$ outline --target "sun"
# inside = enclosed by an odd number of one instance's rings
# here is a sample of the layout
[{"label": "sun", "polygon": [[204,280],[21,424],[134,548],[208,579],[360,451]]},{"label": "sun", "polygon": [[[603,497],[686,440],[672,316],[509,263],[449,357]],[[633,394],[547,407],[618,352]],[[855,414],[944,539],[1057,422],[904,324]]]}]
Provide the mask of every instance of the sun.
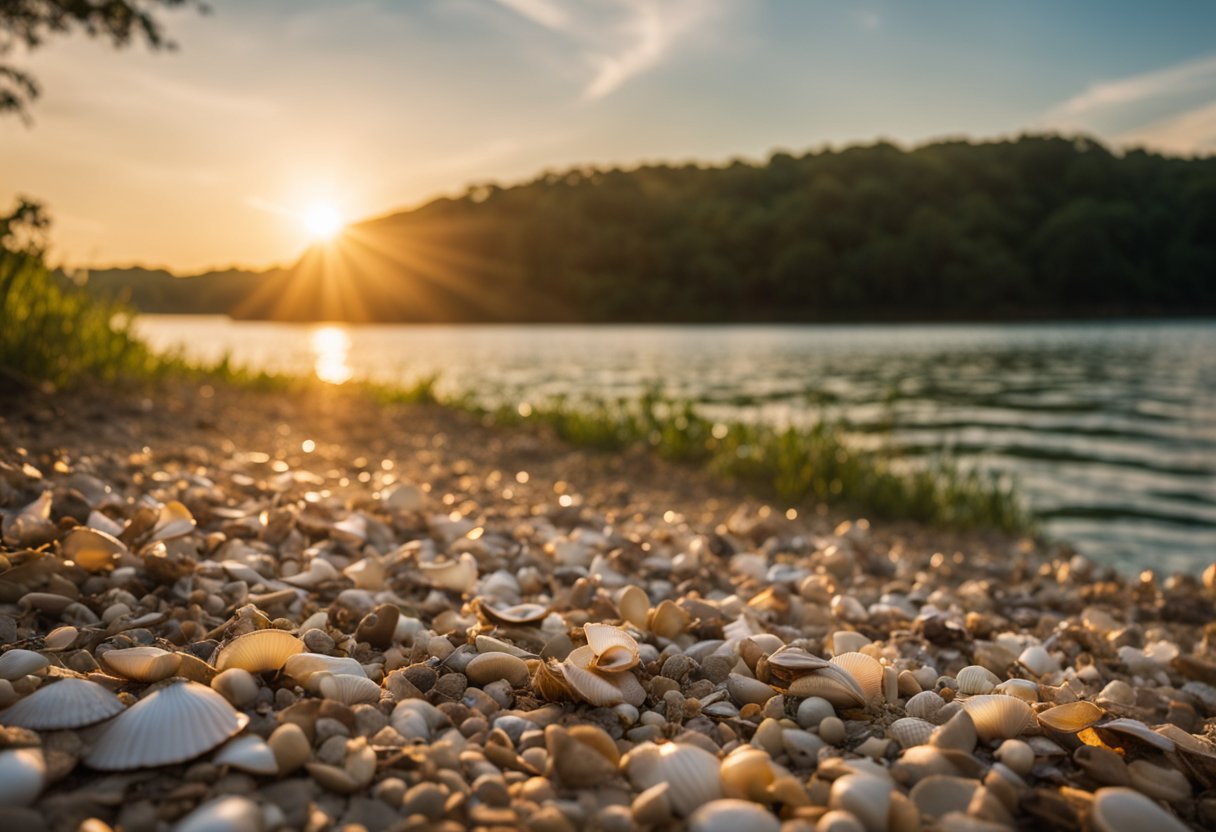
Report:
[{"label": "sun", "polygon": [[330,204],[322,202],[318,202],[310,205],[301,216],[305,228],[312,239],[319,241],[326,241],[334,238],[343,227],[343,222],[337,210]]}]

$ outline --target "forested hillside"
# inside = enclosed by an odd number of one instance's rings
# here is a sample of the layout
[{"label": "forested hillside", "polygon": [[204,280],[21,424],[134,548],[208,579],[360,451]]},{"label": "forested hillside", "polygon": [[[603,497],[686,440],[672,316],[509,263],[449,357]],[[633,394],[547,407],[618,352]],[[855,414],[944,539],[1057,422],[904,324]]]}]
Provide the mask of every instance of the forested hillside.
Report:
[{"label": "forested hillside", "polygon": [[[311,250],[289,270],[248,277],[250,290],[228,310],[244,316],[292,319],[413,320],[724,321],[982,318],[1216,312],[1216,158],[1187,160],[1134,151],[1118,156],[1092,140],[1041,136],[978,144],[964,141],[939,142],[907,151],[885,143],[795,155],[778,153],[761,165],[739,161],[720,167],[654,165],[630,170],[589,168],[547,173],[519,186],[476,185],[463,196],[353,226],[329,248]],[[208,278],[197,279],[198,304],[179,311],[216,307],[206,298]],[[132,300],[145,305],[145,289],[135,289]]]}]

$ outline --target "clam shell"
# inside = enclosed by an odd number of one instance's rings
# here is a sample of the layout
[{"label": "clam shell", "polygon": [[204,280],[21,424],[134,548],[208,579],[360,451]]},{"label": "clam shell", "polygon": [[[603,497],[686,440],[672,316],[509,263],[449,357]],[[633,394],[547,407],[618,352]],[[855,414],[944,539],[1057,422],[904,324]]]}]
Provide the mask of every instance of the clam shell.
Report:
[{"label": "clam shell", "polygon": [[1095,730],[1109,744],[1120,747],[1137,746],[1147,747],[1167,753],[1174,751],[1176,746],[1174,741],[1156,731],[1138,720],[1123,718],[1095,726]]},{"label": "clam shell", "polygon": [[66,678],[57,682],[45,685],[0,713],[0,724],[38,730],[58,730],[71,729],[93,724],[112,717],[124,710],[124,706],[118,697],[102,686],[93,682],[74,678]]},{"label": "clam shell", "polygon": [[528,603],[509,606],[505,605],[494,605],[482,600],[477,602],[477,614],[492,623],[504,625],[521,625],[538,624],[543,621],[549,612],[549,608],[543,604]]},{"label": "clam shell", "polygon": [[1001,683],[994,688],[993,693],[1013,696],[1029,703],[1035,703],[1039,701],[1038,690],[1038,685],[1030,680],[1020,679],[1010,679]]},{"label": "clam shell", "polygon": [[57,628],[48,633],[44,640],[45,649],[55,651],[65,650],[71,647],[75,642],[79,634],[79,630],[75,626],[66,625]]},{"label": "clam shell", "polygon": [[189,534],[195,530],[195,521],[189,510],[181,503],[177,501],[170,501],[161,507],[157,520],[148,539],[148,543],[167,540]]},{"label": "clam shell", "polygon": [[1174,803],[1184,801],[1191,797],[1192,790],[1186,775],[1176,769],[1164,767],[1144,759],[1128,762],[1127,767],[1132,787],[1154,799]]},{"label": "clam shell", "polygon": [[72,529],[63,539],[60,544],[60,552],[61,556],[89,572],[98,572],[113,568],[116,561],[128,552],[127,547],[119,540],[107,533],[84,526],[79,526]]},{"label": "clam shell", "polygon": [[778,693],[769,685],[748,676],[732,673],[727,678],[727,690],[733,701],[740,706],[751,704],[762,705]]},{"label": "clam shell", "polygon": [[115,718],[84,758],[87,765],[99,770],[126,770],[170,764],[190,760],[210,750],[241,730],[248,722],[248,717],[238,712],[218,693],[195,682],[177,681],[156,690]]},{"label": "clam shell", "polygon": [[933,691],[923,691],[912,696],[905,705],[905,711],[908,716],[917,718],[936,723],[936,717],[939,711],[945,706],[946,702],[940,695]]},{"label": "clam shell", "polygon": [[718,799],[705,804],[696,809],[689,818],[688,825],[689,832],[736,832],[741,829],[750,832],[779,832],[782,824],[772,813],[753,802],[735,799]]},{"label": "clam shell", "polygon": [[257,803],[245,797],[227,796],[214,799],[198,807],[172,827],[174,832],[244,832],[260,832],[263,828],[263,814]]},{"label": "clam shell", "polygon": [[1103,717],[1104,713],[1103,709],[1087,701],[1077,701],[1056,706],[1040,712],[1037,715],[1039,722],[1046,727],[1057,732],[1069,734],[1076,733],[1094,724]]},{"label": "clam shell", "polygon": [[629,585],[622,590],[617,600],[617,606],[623,620],[640,629],[646,629],[648,622],[648,617],[650,610],[650,602],[645,592],[637,586]]},{"label": "clam shell", "polygon": [[111,650],[99,655],[101,663],[115,673],[125,678],[141,682],[155,682],[175,675],[181,662],[180,655],[152,646],[140,646],[129,648]]},{"label": "clam shell", "polygon": [[257,681],[248,671],[240,668],[231,668],[217,674],[210,682],[211,687],[221,694],[236,707],[243,708],[252,705],[256,699],[259,689]]},{"label": "clam shell", "polygon": [[1155,832],[1187,832],[1188,827],[1175,816],[1144,795],[1130,788],[1108,787],[1096,790],[1089,815],[1089,821],[1096,832],[1139,832],[1146,829]]},{"label": "clam shell", "polygon": [[41,792],[46,782],[47,768],[42,752],[32,748],[0,751],[0,807],[10,807],[25,806],[33,803]]},{"label": "clam shell", "polygon": [[867,702],[882,698],[883,667],[877,660],[867,655],[855,651],[834,656],[830,661],[850,674],[857,682]]},{"label": "clam shell", "polygon": [[691,622],[691,616],[677,605],[670,600],[664,600],[649,613],[648,620],[648,629],[655,635],[661,638],[673,639],[682,634]]},{"label": "clam shell", "polygon": [[727,755],[721,762],[719,772],[723,793],[727,797],[758,801],[764,801],[769,787],[783,770],[775,766],[769,754],[759,748],[743,746]]},{"label": "clam shell", "polygon": [[800,676],[829,666],[831,663],[800,648],[790,647],[783,647],[769,654],[767,661],[770,671],[775,677],[784,681],[789,681]]},{"label": "clam shell", "polygon": [[585,669],[569,662],[560,664],[561,671],[569,690],[583,700],[597,707],[608,707],[626,702],[637,707],[645,701],[645,690],[631,673],[602,674],[596,671]]},{"label": "clam shell", "polygon": [[969,713],[965,710],[961,710],[936,729],[930,740],[930,744],[936,747],[960,751],[969,754],[973,751],[978,739],[978,733],[973,720]]},{"label": "clam shell", "polygon": [[849,774],[834,780],[830,791],[829,809],[847,811],[859,820],[867,832],[886,832],[893,784],[889,780],[867,774]]},{"label": "clam shell", "polygon": [[254,735],[245,735],[233,739],[227,743],[213,756],[212,761],[218,765],[225,765],[251,774],[274,775],[280,773],[275,753],[263,738]]},{"label": "clam shell", "polygon": [[1049,673],[1058,672],[1060,668],[1057,660],[1041,645],[1033,645],[1024,649],[1017,659],[1020,664],[1036,676],[1043,676]]},{"label": "clam shell", "polygon": [[308,569],[297,574],[282,578],[283,582],[302,588],[313,588],[338,579],[342,575],[333,564],[321,557],[316,557],[309,564]]},{"label": "clam shell", "polygon": [[596,669],[607,672],[619,672],[635,667],[639,659],[639,649],[636,640],[623,629],[609,625],[599,624],[586,624],[583,629],[589,646],[595,654],[593,665]]},{"label": "clam shell", "polygon": [[298,638],[287,631],[275,629],[260,629],[240,635],[220,648],[215,660],[216,669],[221,672],[231,668],[238,668],[254,673],[278,670],[283,667],[289,658],[306,650],[304,643]]},{"label": "clam shell", "polygon": [[365,676],[325,674],[320,680],[319,689],[324,698],[341,702],[346,705],[363,704],[374,704],[380,700],[381,690],[380,686]]},{"label": "clam shell", "polygon": [[789,684],[788,694],[798,697],[818,697],[826,700],[836,707],[848,708],[865,705],[868,700],[856,679],[847,671],[834,665],[829,665],[795,679]]},{"label": "clam shell", "polygon": [[1014,697],[995,694],[971,696],[963,702],[963,708],[971,717],[979,738],[985,741],[1014,738],[1025,732],[1033,723],[1033,713],[1027,703]]},{"label": "clam shell", "polygon": [[959,692],[967,695],[986,694],[993,690],[1002,680],[986,668],[979,665],[972,665],[963,668],[956,675]]},{"label": "clam shell", "polygon": [[0,679],[13,681],[42,670],[50,664],[49,660],[40,654],[33,651],[17,648],[8,651],[0,657]]},{"label": "clam shell", "polygon": [[527,682],[529,675],[528,667],[521,658],[505,653],[490,652],[477,655],[468,664],[465,669],[465,675],[473,684],[481,686],[499,680],[506,680],[515,688],[523,687]]},{"label": "clam shell", "polygon": [[842,631],[835,631],[830,638],[832,655],[838,655],[859,651],[865,646],[872,643],[870,639],[861,633],[854,631]]},{"label": "clam shell", "polygon": [[459,559],[425,563],[419,563],[418,567],[427,581],[433,586],[438,588],[461,593],[471,590],[476,583],[478,576],[477,564],[474,557],[466,551]]},{"label": "clam shell", "polygon": [[283,672],[305,687],[315,692],[319,691],[320,674],[366,676],[366,672],[359,662],[350,657],[335,657],[306,652],[292,655],[283,663]]},{"label": "clam shell", "polygon": [[697,746],[677,743],[654,744],[644,743],[631,750],[621,761],[622,767],[632,783],[639,790],[648,789],[662,783],[668,783],[668,798],[674,813],[687,818],[699,807],[721,797],[722,789],[719,773],[719,761],[714,755]]},{"label": "clam shell", "polygon": [[937,726],[926,720],[913,717],[907,717],[895,720],[887,729],[888,735],[897,741],[903,749],[928,743],[930,737]]}]

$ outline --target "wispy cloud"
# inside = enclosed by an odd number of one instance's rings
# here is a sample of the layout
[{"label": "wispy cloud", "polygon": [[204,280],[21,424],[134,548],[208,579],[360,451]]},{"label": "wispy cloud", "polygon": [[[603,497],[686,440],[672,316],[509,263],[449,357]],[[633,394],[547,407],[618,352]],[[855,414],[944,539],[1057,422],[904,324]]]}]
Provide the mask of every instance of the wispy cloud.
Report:
[{"label": "wispy cloud", "polygon": [[1176,96],[1216,88],[1216,54],[1161,69],[1121,79],[1093,84],[1081,93],[1065,101],[1053,108],[1053,113],[1062,116],[1080,116],[1090,114],[1102,109],[1130,105],[1165,96]]},{"label": "wispy cloud", "polygon": [[1143,146],[1162,151],[1184,155],[1216,152],[1216,102],[1150,124],[1121,134],[1115,140],[1122,145]]},{"label": "wispy cloud", "polygon": [[566,2],[559,5],[553,0],[492,0],[498,4],[533,22],[567,37],[578,48],[590,70],[590,77],[583,89],[582,98],[586,100],[600,99],[614,92],[628,81],[660,65],[682,41],[721,13],[721,0],[614,0],[610,3]]}]

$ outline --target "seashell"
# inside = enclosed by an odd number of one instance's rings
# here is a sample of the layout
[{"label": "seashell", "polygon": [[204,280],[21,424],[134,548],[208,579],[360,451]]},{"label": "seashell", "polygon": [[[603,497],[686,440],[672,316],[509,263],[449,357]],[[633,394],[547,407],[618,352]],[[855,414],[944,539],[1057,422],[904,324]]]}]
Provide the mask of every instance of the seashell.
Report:
[{"label": "seashell", "polygon": [[319,693],[320,674],[366,676],[366,672],[361,664],[354,659],[347,657],[333,657],[320,654],[303,652],[292,655],[283,663],[283,672],[306,688]]},{"label": "seashell", "polygon": [[1035,759],[1035,753],[1029,744],[1017,739],[1006,739],[996,751],[993,756],[999,761],[1007,766],[1018,775],[1025,776],[1029,774],[1033,767]]},{"label": "seashell", "polygon": [[978,733],[973,720],[969,713],[964,710],[958,712],[936,730],[930,738],[930,744],[936,747],[957,750],[969,754],[973,751],[978,739]]},{"label": "seashell", "polygon": [[1083,700],[1053,707],[1038,713],[1037,718],[1042,725],[1057,732],[1067,734],[1074,734],[1091,726],[1104,716],[1104,711],[1099,707],[1089,702]]},{"label": "seashell", "polygon": [[923,691],[911,697],[905,705],[905,711],[908,716],[917,718],[936,723],[936,717],[938,713],[946,703],[940,695],[933,691]]},{"label": "seashell", "polygon": [[490,652],[480,654],[471,659],[465,669],[465,676],[474,684],[480,686],[499,680],[507,680],[515,689],[527,685],[529,673],[526,663],[518,657],[505,653]]},{"label": "seashell", "polygon": [[789,685],[787,691],[789,695],[799,697],[820,697],[837,707],[847,708],[865,705],[868,700],[856,679],[847,671],[834,665],[829,665],[794,679]]},{"label": "seashell", "polygon": [[1042,676],[1060,671],[1059,662],[1041,645],[1033,645],[1025,649],[1018,657],[1018,662],[1036,676]]},{"label": "seashell", "polygon": [[1094,699],[1099,703],[1107,703],[1124,706],[1134,706],[1136,701],[1136,693],[1129,684],[1122,680],[1113,680],[1104,687]]},{"label": "seashell", "polygon": [[912,786],[909,796],[922,815],[931,818],[939,818],[951,812],[961,812],[966,813],[977,792],[981,787],[978,781],[958,777],[942,775],[929,775]]},{"label": "seashell", "polygon": [[212,763],[231,767],[251,774],[274,775],[279,773],[279,768],[275,753],[268,743],[256,735],[245,735],[233,739],[224,745],[212,758]]},{"label": "seashell", "polygon": [[720,763],[719,774],[723,793],[726,797],[757,801],[764,801],[769,787],[783,771],[780,767],[776,766],[768,753],[756,747],[742,746],[726,756]]},{"label": "seashell", "polygon": [[609,625],[588,623],[584,627],[584,633],[595,658],[592,668],[606,672],[619,672],[635,667],[639,659],[639,649],[636,640],[623,629]]},{"label": "seashell", "polygon": [[42,751],[32,748],[17,749],[0,751],[0,807],[15,807],[26,806],[34,802],[42,790],[46,782],[47,770]]},{"label": "seashell", "polygon": [[254,673],[278,670],[283,667],[289,658],[306,650],[304,643],[298,638],[287,631],[275,629],[259,629],[239,636],[221,647],[215,659],[215,667],[221,672],[231,668],[238,668]]},{"label": "seashell", "polygon": [[99,572],[113,568],[115,561],[130,552],[123,543],[111,535],[85,526],[77,526],[67,533],[60,544],[60,555],[88,572]]},{"label": "seashell", "polygon": [[971,696],[963,702],[963,708],[970,715],[979,738],[986,742],[996,739],[1007,739],[1019,736],[1033,725],[1033,714],[1028,704],[1018,698],[996,694]]},{"label": "seashell", "polygon": [[422,491],[416,484],[400,482],[385,490],[380,497],[384,506],[391,511],[398,512],[414,512],[421,511],[424,506],[424,496]]},{"label": "seashell", "polygon": [[645,701],[646,692],[634,676],[629,673],[603,674],[580,667],[567,661],[559,666],[569,690],[581,699],[597,707],[608,707],[626,702],[637,707]]},{"label": "seashell", "polygon": [[383,562],[379,558],[371,557],[366,557],[342,569],[342,574],[352,581],[356,588],[373,591],[378,591],[384,589],[388,574]]},{"label": "seashell", "polygon": [[644,591],[636,586],[630,585],[623,588],[617,599],[617,607],[623,620],[640,629],[647,629],[649,612],[651,607],[649,599]]},{"label": "seashell", "polygon": [[1176,816],[1162,808],[1149,798],[1130,788],[1109,787],[1096,790],[1088,817],[1090,824],[1096,832],[1138,832],[1142,830],[1152,830],[1156,832],[1186,832],[1188,828]]},{"label": "seashell", "polygon": [[124,710],[124,706],[117,696],[101,685],[81,679],[66,678],[52,684],[45,685],[0,713],[0,724],[38,730],[59,730],[72,729],[94,724],[114,716]]},{"label": "seashell", "polygon": [[1191,785],[1186,775],[1176,769],[1161,766],[1144,759],[1138,759],[1127,764],[1131,787],[1154,799],[1171,803],[1177,803],[1189,799],[1192,793]]},{"label": "seashell", "polygon": [[699,807],[722,797],[722,787],[719,775],[719,761],[714,755],[695,745],[672,743],[657,744],[645,742],[631,750],[621,759],[621,766],[632,783],[639,790],[650,788],[664,782],[669,785],[668,796],[673,811],[679,816],[688,817]]},{"label": "seashell", "polygon": [[620,753],[609,736],[592,726],[577,726],[571,730],[555,725],[548,725],[544,732],[545,746],[554,772],[565,785],[574,788],[588,788],[599,784],[615,776]]},{"label": "seashell", "polygon": [[546,605],[531,603],[519,604],[511,606],[505,605],[497,606],[480,599],[475,602],[478,616],[491,623],[502,625],[531,625],[540,623],[548,616],[549,609]]},{"label": "seashell", "polygon": [[637,824],[647,827],[660,827],[669,824],[672,818],[672,809],[668,795],[670,787],[666,782],[662,782],[652,787],[641,791],[634,800],[631,806],[631,813],[634,820]]},{"label": "seashell", "polygon": [[722,719],[737,718],[740,714],[740,709],[729,701],[722,700],[702,706],[701,713],[707,716]]},{"label": "seashell", "polygon": [[347,705],[364,704],[373,704],[379,701],[381,693],[381,688],[377,683],[364,676],[357,676],[345,674],[339,675],[325,674],[319,680],[319,690],[324,698],[337,701]]},{"label": "seashell", "polygon": [[888,735],[897,741],[903,749],[928,743],[930,737],[937,726],[926,720],[913,717],[907,717],[895,720],[887,729]]},{"label": "seashell", "polygon": [[315,557],[309,564],[308,569],[300,573],[282,578],[283,582],[296,587],[310,589],[339,579],[341,574],[334,565],[322,557]]},{"label": "seashell", "polygon": [[55,651],[65,650],[71,647],[75,642],[79,634],[79,630],[75,626],[66,625],[57,628],[48,633],[44,640],[45,649]]},{"label": "seashell", "polygon": [[867,832],[886,832],[893,784],[889,780],[866,774],[850,774],[836,779],[831,786],[829,801],[829,809],[847,811],[859,820]]},{"label": "seashell", "polygon": [[101,663],[110,670],[125,678],[141,682],[156,682],[170,677],[176,674],[181,661],[180,655],[152,646],[140,646],[136,647],[110,650],[97,655]]},{"label": "seashell", "polygon": [[11,682],[5,679],[0,679],[0,707],[7,707],[15,703],[20,699],[20,695],[14,688]]},{"label": "seashell", "polygon": [[284,722],[273,731],[267,742],[276,760],[277,770],[280,775],[287,775],[304,765],[311,758],[311,745],[303,729],[294,723]]},{"label": "seashell", "polygon": [[1119,754],[1105,747],[1086,745],[1082,745],[1073,752],[1073,762],[1100,785],[1117,786],[1130,786],[1131,779],[1126,766]]},{"label": "seashell", "polygon": [[434,587],[460,593],[464,593],[472,589],[476,583],[478,576],[477,562],[471,553],[465,552],[458,559],[417,564],[424,578]]},{"label": "seashell", "polygon": [[993,689],[993,693],[1015,697],[1032,704],[1039,701],[1038,690],[1038,685],[1030,680],[1020,679],[1009,679],[999,684]]},{"label": "seashell", "polygon": [[247,716],[238,712],[218,693],[195,682],[176,681],[154,691],[115,718],[83,759],[91,768],[110,771],[151,767],[190,760],[210,750],[241,730],[249,721]]},{"label": "seashell", "polygon": [[816,832],[867,832],[860,820],[848,812],[837,810],[833,810],[825,813],[820,817],[815,827]]},{"label": "seashell", "polygon": [[739,674],[733,673],[727,677],[727,690],[734,702],[740,706],[751,704],[762,705],[778,693],[772,686],[753,678]]},{"label": "seashell", "polygon": [[210,686],[226,698],[230,703],[239,708],[247,707],[253,704],[258,694],[258,684],[252,674],[241,668],[234,667],[219,673],[210,681]]},{"label": "seashell", "polygon": [[670,600],[664,600],[648,614],[647,627],[655,636],[668,639],[673,639],[682,634],[691,623],[691,616],[677,605]]},{"label": "seashell", "polygon": [[830,661],[847,672],[855,679],[864,696],[867,703],[882,698],[883,667],[877,660],[867,655],[855,651],[834,656]]},{"label": "seashell", "polygon": [[856,631],[835,631],[830,638],[832,655],[840,655],[845,653],[858,652],[863,647],[871,643],[871,639]]},{"label": "seashell", "polygon": [[189,534],[195,530],[195,521],[189,510],[181,503],[177,501],[170,501],[162,506],[156,521],[146,542],[150,543],[167,540]]},{"label": "seashell", "polygon": [[718,799],[702,805],[688,818],[688,829],[692,832],[734,832],[747,829],[751,832],[779,832],[782,824],[772,813],[753,802],[734,799]]},{"label": "seashell", "polygon": [[214,799],[201,805],[183,818],[173,828],[173,832],[263,832],[263,814],[257,803],[246,797],[228,796]]},{"label": "seashell", "polygon": [[1116,747],[1146,747],[1167,753],[1175,751],[1176,743],[1138,720],[1122,718],[1100,725],[1095,725],[1094,729],[1107,744]]},{"label": "seashell", "polygon": [[767,661],[770,671],[775,678],[783,682],[788,682],[802,675],[831,666],[831,662],[809,653],[801,648],[789,647],[783,647],[769,654]]},{"label": "seashell", "polygon": [[994,674],[986,668],[978,665],[972,665],[963,668],[956,675],[958,683],[958,691],[963,694],[971,695],[978,694],[986,694],[992,691],[1001,680]]},{"label": "seashell", "polygon": [[8,651],[0,657],[0,679],[14,681],[29,675],[37,673],[48,667],[50,663],[48,659],[40,654],[33,651],[17,648]]}]

